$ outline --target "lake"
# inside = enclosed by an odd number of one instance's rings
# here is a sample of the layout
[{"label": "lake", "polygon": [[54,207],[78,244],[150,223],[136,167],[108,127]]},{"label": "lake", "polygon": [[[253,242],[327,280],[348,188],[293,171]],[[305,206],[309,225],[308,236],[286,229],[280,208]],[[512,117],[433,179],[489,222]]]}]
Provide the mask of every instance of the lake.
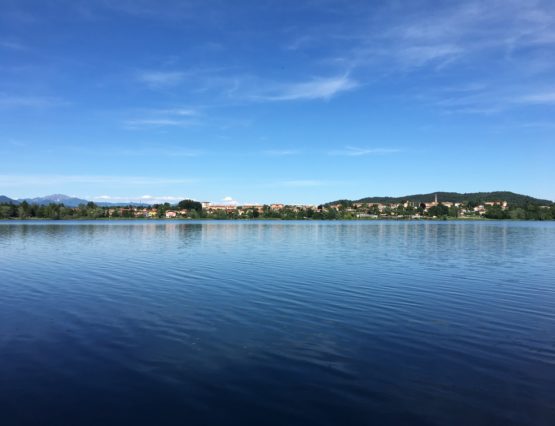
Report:
[{"label": "lake", "polygon": [[455,222],[353,221],[346,222],[224,221],[30,221],[0,223],[0,424],[5,425],[202,425],[216,424],[295,425],[402,424],[425,425],[555,425],[555,222]]}]

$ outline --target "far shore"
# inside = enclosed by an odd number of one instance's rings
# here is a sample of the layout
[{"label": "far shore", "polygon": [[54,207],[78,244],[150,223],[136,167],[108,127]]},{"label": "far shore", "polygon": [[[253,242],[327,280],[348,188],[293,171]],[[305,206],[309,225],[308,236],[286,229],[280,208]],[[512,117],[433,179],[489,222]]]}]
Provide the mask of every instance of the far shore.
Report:
[{"label": "far shore", "polygon": [[293,219],[271,218],[247,218],[243,219],[229,218],[146,218],[86,218],[82,217],[78,218],[65,218],[61,219],[45,218],[6,218],[0,219],[0,222],[35,222],[39,221],[60,222],[89,221],[114,222],[129,221],[160,222],[160,221],[169,222],[204,221],[228,221],[237,222],[260,221],[288,222],[295,221],[318,222],[361,222],[384,221],[392,222],[399,221],[422,222],[435,222],[458,221],[468,222],[469,221],[476,221],[480,222],[487,221],[506,221],[510,222],[527,221],[554,221],[555,219],[547,220],[519,219],[493,219],[482,217],[459,217],[431,218],[427,217],[419,218],[393,218],[389,217],[377,218],[330,219]]}]

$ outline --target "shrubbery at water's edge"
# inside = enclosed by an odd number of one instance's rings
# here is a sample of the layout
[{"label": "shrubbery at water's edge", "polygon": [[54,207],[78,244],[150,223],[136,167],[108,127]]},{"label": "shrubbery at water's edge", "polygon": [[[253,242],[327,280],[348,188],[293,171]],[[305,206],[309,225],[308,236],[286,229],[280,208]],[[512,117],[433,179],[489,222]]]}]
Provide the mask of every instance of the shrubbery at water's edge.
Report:
[{"label": "shrubbery at water's edge", "polygon": [[487,206],[482,214],[472,213],[469,206],[449,207],[440,203],[426,210],[421,207],[410,206],[406,207],[401,206],[379,210],[376,205],[356,208],[343,206],[337,207],[324,206],[312,207],[284,206],[278,210],[266,205],[248,208],[232,208],[225,210],[205,210],[200,203],[189,200],[184,200],[174,206],[167,203],[144,208],[128,207],[107,207],[99,206],[92,202],[75,207],[67,207],[62,204],[53,203],[48,205],[30,204],[24,201],[18,204],[0,203],[0,219],[128,219],[149,218],[156,219],[168,217],[168,212],[176,212],[175,218],[202,219],[265,219],[298,220],[344,220],[367,219],[452,219],[457,218],[476,219],[551,220],[555,219],[555,205],[546,206],[530,203],[524,205],[504,208],[499,205]]}]

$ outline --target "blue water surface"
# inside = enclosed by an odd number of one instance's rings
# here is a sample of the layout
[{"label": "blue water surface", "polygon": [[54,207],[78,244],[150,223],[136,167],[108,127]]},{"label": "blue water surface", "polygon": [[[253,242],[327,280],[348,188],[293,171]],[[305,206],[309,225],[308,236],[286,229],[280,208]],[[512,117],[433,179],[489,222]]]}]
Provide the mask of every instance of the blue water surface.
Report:
[{"label": "blue water surface", "polygon": [[347,425],[351,424],[406,425],[555,425],[555,222],[407,222],[393,221],[335,222],[237,221],[142,221],[0,222],[0,425]]}]

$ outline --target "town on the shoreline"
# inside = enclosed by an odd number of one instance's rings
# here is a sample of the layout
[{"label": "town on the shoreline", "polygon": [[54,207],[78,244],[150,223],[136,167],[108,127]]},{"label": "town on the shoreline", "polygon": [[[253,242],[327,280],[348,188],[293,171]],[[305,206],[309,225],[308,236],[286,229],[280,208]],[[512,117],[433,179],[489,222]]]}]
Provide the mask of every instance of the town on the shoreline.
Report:
[{"label": "town on the shoreline", "polygon": [[124,206],[100,206],[91,201],[75,207],[68,207],[62,203],[34,204],[23,201],[18,204],[0,203],[0,219],[25,219],[38,218],[61,219],[248,219],[319,220],[337,220],[406,219],[416,220],[423,219],[496,219],[543,220],[555,220],[555,204],[543,205],[535,203],[511,204],[507,200],[457,202],[438,200],[437,193],[431,202],[404,201],[387,203],[342,201],[319,205],[257,204],[220,204],[190,200],[183,200],[173,205],[168,203],[145,206],[128,205]]}]

